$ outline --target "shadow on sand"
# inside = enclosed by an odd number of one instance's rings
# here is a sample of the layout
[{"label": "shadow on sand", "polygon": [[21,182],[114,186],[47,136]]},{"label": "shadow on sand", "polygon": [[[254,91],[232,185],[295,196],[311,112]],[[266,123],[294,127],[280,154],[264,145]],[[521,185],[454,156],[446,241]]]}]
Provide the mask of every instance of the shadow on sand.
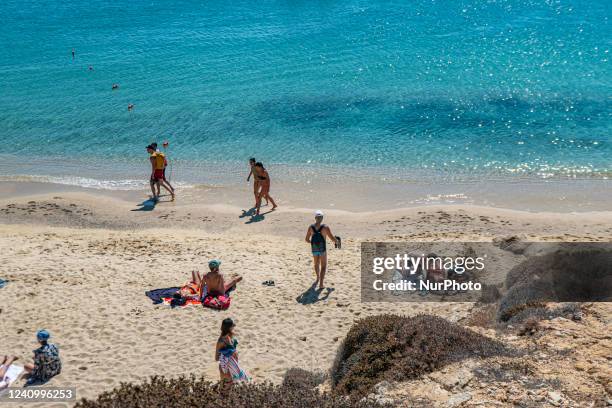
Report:
[{"label": "shadow on sand", "polygon": [[256,209],[257,208],[253,207],[248,210],[242,210],[242,214],[238,217],[241,218],[252,217],[255,215]]},{"label": "shadow on sand", "polygon": [[151,198],[148,199],[139,204],[137,204],[137,208],[130,210],[133,211],[151,211],[155,208],[159,201],[155,199]]},{"label": "shadow on sand", "polygon": [[[316,289],[316,283],[311,286],[304,292],[297,297],[296,300],[299,303],[303,305],[307,305],[316,303],[320,301],[328,300],[330,294],[336,289],[332,288]],[[320,296],[324,290],[325,292],[321,298]]]},{"label": "shadow on sand", "polygon": [[266,212],[258,214],[260,215],[251,214],[250,218],[249,220],[244,223],[246,224],[250,224],[262,221],[265,219],[265,215],[270,213],[274,210],[269,210]]}]

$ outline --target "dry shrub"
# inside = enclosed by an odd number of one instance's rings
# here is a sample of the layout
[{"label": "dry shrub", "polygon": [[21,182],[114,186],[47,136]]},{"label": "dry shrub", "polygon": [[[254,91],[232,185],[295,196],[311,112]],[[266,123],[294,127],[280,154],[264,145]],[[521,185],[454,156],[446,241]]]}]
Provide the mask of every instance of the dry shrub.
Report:
[{"label": "dry shrub", "polygon": [[482,285],[481,295],[477,303],[485,304],[489,304],[497,302],[501,298],[501,294],[497,286],[486,284]]},{"label": "dry shrub", "polygon": [[326,377],[325,373],[319,372],[314,372],[306,370],[299,368],[290,368],[285,374],[282,385],[289,388],[298,388],[313,389],[324,382]]},{"label": "dry shrub", "polygon": [[530,318],[526,320],[523,326],[519,331],[519,336],[527,336],[525,335],[531,336],[535,334],[539,329],[539,319],[538,319],[534,317],[530,317]]},{"label": "dry shrub", "polygon": [[501,300],[499,306],[497,314],[498,321],[502,322],[506,322],[512,319],[516,315],[523,313],[527,309],[540,308],[544,308],[548,299],[551,294],[552,288],[549,283],[541,280],[535,280],[525,283],[521,283],[511,287]]},{"label": "dry shrub", "polygon": [[597,243],[582,243],[581,245],[569,247],[563,246],[555,252],[530,258],[513,268],[507,275],[505,284],[507,289],[524,284],[528,284],[538,280],[547,284],[552,289],[548,295],[552,297],[549,301],[567,302],[578,301],[606,301],[611,299],[612,287],[612,274],[609,269],[612,262],[612,249]]},{"label": "dry shrub", "polygon": [[513,315],[506,323],[515,324],[525,322],[529,320],[551,320],[558,317],[562,317],[574,320],[581,320],[582,316],[582,311],[579,303],[570,303],[568,304],[562,304],[561,306],[553,308],[553,307],[540,306],[534,307],[528,307]]},{"label": "dry shrub", "polygon": [[497,317],[499,322],[522,321],[529,317],[543,316],[548,313],[545,308],[546,302],[572,302],[605,301],[612,300],[612,274],[609,269],[612,264],[612,251],[607,247],[593,243],[583,243],[582,245],[571,247],[566,246],[552,253],[531,258],[512,269],[507,275],[506,284],[507,292],[500,301]]},{"label": "dry shrub", "polygon": [[331,373],[334,391],[341,394],[348,394],[356,398],[366,395],[375,384],[384,380],[393,381],[407,381],[433,371],[449,363],[461,360],[465,358],[484,357],[509,353],[507,349],[500,343],[441,318],[428,315],[420,315],[411,317],[386,314],[374,316],[359,320],[350,330],[339,348]]},{"label": "dry shrub", "polygon": [[471,326],[487,328],[493,328],[497,326],[497,304],[485,304],[483,305],[477,305],[473,307],[468,316],[460,320],[459,323],[465,326]]},{"label": "dry shrub", "polygon": [[314,407],[333,408],[349,408],[356,407],[360,408],[381,407],[371,402],[353,402],[345,398],[328,394],[321,394],[314,390],[303,387],[290,387],[274,385],[269,383],[237,385],[222,393],[217,386],[203,378],[189,377],[181,377],[174,379],[169,379],[161,376],[157,376],[142,384],[134,384],[122,383],[118,388],[102,394],[95,400],[82,400],[76,404],[75,408],[229,408],[310,408]]}]

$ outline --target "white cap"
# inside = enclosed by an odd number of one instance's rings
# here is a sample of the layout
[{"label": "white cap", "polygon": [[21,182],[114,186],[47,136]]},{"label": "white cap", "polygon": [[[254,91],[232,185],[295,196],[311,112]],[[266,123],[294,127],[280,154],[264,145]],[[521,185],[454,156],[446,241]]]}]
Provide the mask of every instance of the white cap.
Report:
[{"label": "white cap", "polygon": [[317,210],[315,213],[315,217],[323,217],[324,215],[323,211],[321,210]]}]

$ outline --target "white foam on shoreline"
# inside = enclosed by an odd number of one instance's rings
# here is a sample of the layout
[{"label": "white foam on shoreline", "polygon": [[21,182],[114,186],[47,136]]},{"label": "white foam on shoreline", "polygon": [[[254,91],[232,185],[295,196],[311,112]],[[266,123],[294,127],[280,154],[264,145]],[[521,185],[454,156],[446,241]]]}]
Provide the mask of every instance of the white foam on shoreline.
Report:
[{"label": "white foam on shoreline", "polygon": [[[148,188],[149,183],[145,180],[139,179],[111,180],[102,180],[84,177],[70,176],[51,176],[29,175],[15,175],[13,176],[0,176],[0,181],[15,182],[30,182],[49,183],[104,190],[133,191],[140,190]],[[194,185],[178,182],[180,183],[173,183],[182,188],[190,188]]]}]

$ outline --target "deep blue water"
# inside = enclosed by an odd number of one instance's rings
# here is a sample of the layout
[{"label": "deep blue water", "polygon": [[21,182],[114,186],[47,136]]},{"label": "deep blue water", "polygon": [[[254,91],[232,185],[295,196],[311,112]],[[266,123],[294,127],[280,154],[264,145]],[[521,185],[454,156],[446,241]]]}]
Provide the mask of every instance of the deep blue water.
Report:
[{"label": "deep blue water", "polygon": [[[548,1],[239,1],[100,0],[34,1],[3,0],[0,6],[0,133],[3,143],[1,172],[10,174],[17,163],[31,165],[29,172],[40,175],[53,166],[55,172],[87,172],[98,163],[115,168],[141,165],[146,159],[144,146],[154,140],[170,140],[174,159],[195,165],[241,162],[253,155],[268,163],[301,166],[375,167],[406,175],[433,172],[457,175],[549,177],[553,176],[608,177],[612,172],[612,74],[609,61],[612,36],[609,21],[611,2],[604,0]],[[70,160],[69,169],[61,170],[63,160]],[[126,111],[129,103],[136,105],[132,112]]]}]

